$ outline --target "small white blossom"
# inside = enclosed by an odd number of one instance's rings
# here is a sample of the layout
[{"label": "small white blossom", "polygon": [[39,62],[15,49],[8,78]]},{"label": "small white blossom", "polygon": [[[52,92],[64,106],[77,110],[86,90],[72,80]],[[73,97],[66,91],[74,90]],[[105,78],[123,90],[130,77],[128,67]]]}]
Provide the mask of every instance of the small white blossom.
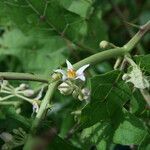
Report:
[{"label": "small white blossom", "polygon": [[65,81],[67,79],[79,79],[83,81],[85,81],[86,78],[85,77],[84,72],[87,67],[89,67],[89,64],[83,66],[76,71],[71,63],[67,60],[66,61],[67,67],[67,71],[60,69],[55,70],[54,72],[57,72],[62,74],[62,80]]}]

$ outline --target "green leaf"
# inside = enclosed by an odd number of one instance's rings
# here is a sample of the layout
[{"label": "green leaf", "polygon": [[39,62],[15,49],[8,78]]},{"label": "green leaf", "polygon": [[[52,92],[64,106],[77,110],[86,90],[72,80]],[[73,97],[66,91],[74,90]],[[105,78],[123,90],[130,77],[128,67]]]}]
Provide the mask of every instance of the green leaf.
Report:
[{"label": "green leaf", "polygon": [[49,148],[47,150],[51,149],[52,150],[63,150],[61,149],[66,150],[79,150],[79,149],[75,147],[70,143],[64,140],[58,136],[56,136],[51,143],[50,145],[49,143]]},{"label": "green leaf", "polygon": [[5,116],[5,118],[0,118],[0,129],[6,129],[8,131],[12,131],[12,129],[20,127],[22,127],[29,130],[29,129],[31,125],[31,120],[27,119],[27,118],[20,115],[16,113],[16,112],[15,108],[11,106],[11,107],[8,106],[4,107],[4,105],[1,109],[2,112]]},{"label": "green leaf", "polygon": [[105,122],[101,122],[103,123],[97,123],[94,125],[90,127],[84,129],[81,134],[81,141],[82,139],[83,143],[85,143],[84,145],[84,149],[86,149],[92,145],[96,145],[97,149],[107,150],[105,149],[107,149],[108,141],[108,136],[107,136],[110,132],[110,124]]},{"label": "green leaf", "polygon": [[101,121],[111,120],[112,117],[114,117],[118,118],[122,116],[122,108],[123,106],[130,97],[132,95],[130,90],[126,83],[123,82],[121,78],[122,75],[121,72],[117,71],[111,71],[111,72],[97,76],[93,77],[91,80],[91,101],[82,111],[81,118],[81,122],[82,122],[84,127],[87,127],[93,125],[98,122]]},{"label": "green leaf", "polygon": [[68,52],[68,49],[64,40],[57,36],[49,37],[49,38],[41,36],[42,37],[38,38],[33,35],[27,36],[19,30],[18,29],[14,29],[10,31],[7,31],[0,39],[0,46],[1,44],[0,50],[0,54],[3,55],[12,55],[17,57],[22,63],[24,69],[28,72],[41,73],[50,74],[55,69],[64,63],[66,56]]},{"label": "green leaf", "polygon": [[90,14],[93,9],[92,8],[92,0],[87,1],[85,0],[60,0],[60,2],[63,6],[63,7],[69,11],[70,11],[81,16],[82,17],[86,18]]},{"label": "green leaf", "polygon": [[142,141],[146,134],[147,133],[145,128],[142,122],[143,121],[141,121],[135,117],[129,114],[127,114],[122,122],[120,122],[120,124],[114,134],[113,141],[118,144],[126,145],[130,145],[133,144],[137,145]]},{"label": "green leaf", "polygon": [[130,102],[131,106],[131,112],[137,115],[140,115],[142,112],[143,114],[143,112],[145,109],[146,104],[144,99],[140,92],[137,90],[135,90],[131,99],[131,104]]},{"label": "green leaf", "polygon": [[107,31],[107,26],[103,20],[102,17],[102,12],[98,7],[93,13],[89,19],[87,21],[88,28],[87,33],[84,39],[83,38],[83,43],[88,46],[92,48],[93,48],[98,51],[100,49],[99,47],[99,43],[103,40],[108,40]]},{"label": "green leaf", "polygon": [[[68,39],[72,42],[77,43],[77,45],[83,45],[83,47],[87,47],[95,49],[99,49],[99,41],[103,40],[107,40],[107,29],[106,25],[102,20],[101,11],[97,10],[87,19],[83,17],[90,15],[88,14],[92,13],[88,10],[92,10],[92,0],[85,1],[87,0],[61,0],[52,0],[49,2],[38,0],[28,0],[24,1],[20,0],[16,1],[10,0],[4,1],[6,0],[1,0],[1,8],[0,10],[1,18],[6,18],[6,13],[11,24],[14,24],[27,34],[30,33],[40,33],[44,35],[57,35],[64,39]],[[93,49],[92,52],[96,52]],[[69,10],[70,11],[66,11],[66,9]]]},{"label": "green leaf", "polygon": [[91,98],[95,100],[93,101],[103,101],[108,98],[106,97],[116,96],[120,97],[120,101],[121,99],[123,103],[124,102],[130,98],[131,94],[131,92],[129,88],[126,83],[123,82],[121,78],[122,77],[122,73],[118,71],[110,71],[108,73],[93,77],[91,80],[91,94],[92,92]]}]

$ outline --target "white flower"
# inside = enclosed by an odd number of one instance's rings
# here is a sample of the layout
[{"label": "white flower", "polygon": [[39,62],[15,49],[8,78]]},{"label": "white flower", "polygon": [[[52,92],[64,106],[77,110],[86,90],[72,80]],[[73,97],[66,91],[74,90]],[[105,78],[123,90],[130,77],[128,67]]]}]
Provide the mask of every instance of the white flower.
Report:
[{"label": "white flower", "polygon": [[67,71],[61,70],[63,69],[58,69],[53,72],[57,72],[62,74],[62,80],[65,81],[67,79],[79,79],[83,81],[85,81],[84,71],[88,66],[89,68],[89,64],[83,66],[76,71],[72,65],[67,59],[66,61],[67,67]]}]

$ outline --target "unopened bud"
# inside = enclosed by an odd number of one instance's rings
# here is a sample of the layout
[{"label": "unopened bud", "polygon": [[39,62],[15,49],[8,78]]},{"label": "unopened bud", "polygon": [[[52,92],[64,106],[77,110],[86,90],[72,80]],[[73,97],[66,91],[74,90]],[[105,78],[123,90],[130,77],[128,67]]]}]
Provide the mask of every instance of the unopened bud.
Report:
[{"label": "unopened bud", "polygon": [[24,96],[30,97],[34,95],[34,91],[30,89],[25,90],[23,92]]},{"label": "unopened bud", "polygon": [[22,83],[21,85],[20,83],[19,90],[24,90],[30,87],[26,84],[24,83]]},{"label": "unopened bud", "polygon": [[70,86],[72,85],[67,84],[69,83],[64,82],[58,86],[58,90],[59,90],[61,94],[68,95],[72,93],[73,91],[73,87]]},{"label": "unopened bud", "polygon": [[83,96],[83,100],[84,98],[85,100],[89,98],[90,96],[90,90],[87,88],[83,88],[81,92],[82,92]]},{"label": "unopened bud", "polygon": [[32,106],[33,112],[34,112],[38,113],[39,109],[39,106],[37,102],[35,100],[33,103],[33,108]]},{"label": "unopened bud", "polygon": [[83,94],[79,94],[78,97],[78,98],[80,101],[84,100],[84,95]]},{"label": "unopened bud", "polygon": [[17,91],[22,91],[28,89],[30,87],[26,84],[23,83],[19,85],[20,86],[14,89]]},{"label": "unopened bud", "polygon": [[79,92],[76,90],[75,89],[72,93],[72,95],[76,100],[78,98]]},{"label": "unopened bud", "polygon": [[9,133],[7,132],[3,132],[0,134],[0,138],[5,142],[9,142],[13,140],[13,136]]},{"label": "unopened bud", "polygon": [[109,42],[105,41],[101,41],[99,45],[101,49],[102,47],[104,49],[109,47]]},{"label": "unopened bud", "polygon": [[128,80],[130,78],[128,74],[124,74],[122,77],[122,80]]},{"label": "unopened bud", "polygon": [[62,78],[62,74],[58,73],[54,73],[52,74],[52,78],[55,82],[56,81]]}]

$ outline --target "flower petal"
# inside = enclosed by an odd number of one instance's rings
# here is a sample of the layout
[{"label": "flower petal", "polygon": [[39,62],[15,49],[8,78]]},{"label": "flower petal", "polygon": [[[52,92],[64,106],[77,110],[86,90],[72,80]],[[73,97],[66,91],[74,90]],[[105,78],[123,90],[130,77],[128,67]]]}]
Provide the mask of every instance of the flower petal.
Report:
[{"label": "flower petal", "polygon": [[76,79],[81,79],[79,80],[85,81],[86,78],[85,78],[84,74],[80,74],[82,75],[77,76]]},{"label": "flower petal", "polygon": [[44,89],[44,87],[42,87],[39,92],[37,96],[35,98],[36,100],[40,100],[42,98],[42,94]]},{"label": "flower petal", "polygon": [[71,63],[67,60],[66,59],[67,69],[71,70],[69,69],[73,69],[73,67]]},{"label": "flower petal", "polygon": [[33,112],[34,112],[38,113],[39,109],[39,107],[37,103],[35,102],[33,102],[33,108],[32,106]]},{"label": "flower petal", "polygon": [[89,64],[85,65],[80,68],[76,71],[77,76],[82,75],[84,71],[88,66],[89,68]]},{"label": "flower petal", "polygon": [[62,79],[64,82],[67,78],[66,72],[65,71],[61,69],[56,69],[58,70],[54,70],[54,72],[61,73],[62,75]]},{"label": "flower petal", "polygon": [[65,71],[61,69],[56,69],[58,70],[54,70],[54,72],[61,73],[63,76],[65,73]]}]

